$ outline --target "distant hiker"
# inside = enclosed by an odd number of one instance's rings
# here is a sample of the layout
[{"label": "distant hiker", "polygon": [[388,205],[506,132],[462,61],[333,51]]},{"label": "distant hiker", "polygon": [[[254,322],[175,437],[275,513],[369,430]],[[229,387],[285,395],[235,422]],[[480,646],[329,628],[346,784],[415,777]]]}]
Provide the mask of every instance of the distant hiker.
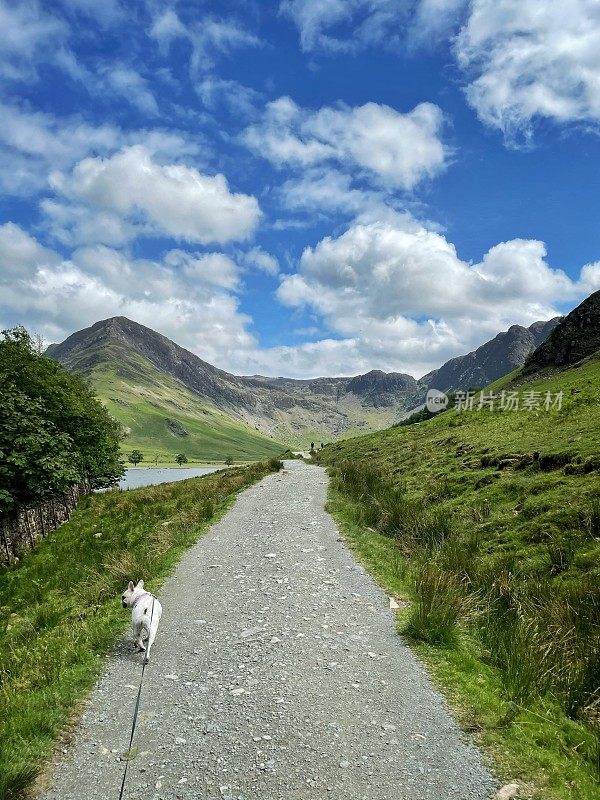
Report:
[{"label": "distant hiker", "polygon": [[320,444],[320,448],[322,449],[324,448],[324,444],[322,441]]},{"label": "distant hiker", "polygon": [[311,442],[310,449],[312,452],[314,449],[314,442]]}]

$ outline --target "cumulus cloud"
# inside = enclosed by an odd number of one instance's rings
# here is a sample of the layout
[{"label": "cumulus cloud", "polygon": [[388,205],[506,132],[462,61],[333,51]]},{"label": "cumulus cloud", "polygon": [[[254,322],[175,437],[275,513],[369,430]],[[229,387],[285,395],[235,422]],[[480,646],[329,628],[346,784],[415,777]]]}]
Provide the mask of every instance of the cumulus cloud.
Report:
[{"label": "cumulus cloud", "polygon": [[138,218],[155,230],[184,241],[205,243],[244,240],[253,234],[260,217],[260,210],[255,197],[230,191],[226,178],[221,173],[211,177],[200,173],[197,169],[179,164],[161,164],[153,159],[147,146],[137,145],[122,150],[109,158],[87,158],[78,163],[69,175],[58,173],[53,176],[52,183],[57,192],[76,202],[84,202],[91,207],[115,213],[134,223]]},{"label": "cumulus cloud", "polygon": [[465,264],[445,238],[404,214],[380,223],[355,224],[337,238],[328,237],[303,253],[298,273],[282,275],[278,300],[295,309],[308,308],[314,334],[324,330],[323,339],[296,345],[261,348],[249,329],[253,320],[240,310],[238,296],[245,262],[215,251],[206,253],[172,249],[160,259],[137,259],[104,245],[79,247],[66,259],[45,247],[12,222],[0,227],[0,326],[5,327],[27,320],[29,327],[54,342],[102,318],[122,314],[158,330],[217,366],[236,372],[306,377],[360,373],[375,368],[408,372],[418,377],[453,356],[467,352],[515,322],[526,324],[555,315],[563,302],[573,303],[600,287],[600,268],[597,263],[585,265],[577,282],[548,265],[543,243],[518,239],[495,245],[478,264]]},{"label": "cumulus cloud", "polygon": [[239,288],[240,278],[240,270],[238,265],[228,256],[222,253],[215,252],[205,253],[191,253],[174,248],[166,254],[164,260],[167,265],[181,268],[184,275],[192,281],[198,279],[203,282],[233,290]]},{"label": "cumulus cloud", "polygon": [[28,271],[44,265],[55,265],[60,262],[59,256],[52,251],[44,247],[40,244],[16,224],[10,222],[0,225],[0,273],[4,280],[21,276]]},{"label": "cumulus cloud", "polygon": [[600,285],[600,272],[594,264],[583,268],[580,281],[572,281],[562,270],[553,268],[547,263],[545,245],[540,241],[518,239],[498,244],[487,252],[480,263],[469,264],[460,259],[453,244],[443,236],[404,214],[383,222],[355,224],[337,238],[326,237],[315,247],[304,250],[297,273],[283,277],[278,292],[279,300],[290,307],[309,308],[323,317],[330,329],[345,340],[354,341],[358,360],[381,368],[405,370],[417,375],[439,365],[449,357],[466,352],[514,323],[527,324],[556,315],[563,303],[580,299],[588,293],[596,280]]},{"label": "cumulus cloud", "polygon": [[349,215],[358,215],[373,209],[382,214],[385,204],[389,201],[384,192],[372,189],[356,188],[352,186],[352,177],[336,169],[325,167],[315,167],[304,170],[299,176],[291,177],[284,182],[277,192],[285,208],[292,211],[308,213],[313,219],[316,211],[326,215],[338,212]]},{"label": "cumulus cloud", "polygon": [[75,246],[93,243],[102,243],[115,246],[122,246],[140,235],[153,233],[153,228],[149,225],[144,226],[140,221],[133,223],[126,220],[120,215],[112,211],[96,209],[92,214],[89,206],[58,201],[46,198],[41,201],[40,207],[44,215],[42,225],[56,241],[67,246]]},{"label": "cumulus cloud", "polygon": [[278,167],[288,165],[303,168],[331,162],[357,169],[385,186],[410,189],[425,178],[434,176],[445,167],[446,151],[440,137],[443,121],[442,113],[436,105],[422,102],[411,111],[403,114],[388,106],[371,102],[359,107],[350,107],[343,104],[314,111],[301,108],[286,96],[267,104],[262,121],[245,129],[241,140],[257,154],[266,158]]},{"label": "cumulus cloud", "polygon": [[473,0],[468,21],[460,32],[456,44],[456,52],[459,63],[472,77],[467,90],[468,99],[484,122],[502,128],[508,132],[526,129],[536,117],[546,117],[559,122],[582,120],[598,120],[600,116],[600,7],[595,0],[564,0],[560,3],[548,3],[543,0],[502,0],[496,3],[489,0]]},{"label": "cumulus cloud", "polygon": [[13,105],[0,103],[0,114],[2,118],[0,129],[0,194],[28,195],[47,188],[49,173],[53,170],[71,169],[75,163],[91,153],[99,155],[109,154],[122,147],[135,143],[142,144],[153,156],[165,159],[176,159],[198,155],[199,143],[176,130],[146,129],[126,131],[113,124],[92,125],[76,115],[61,118],[44,112],[24,110]]}]

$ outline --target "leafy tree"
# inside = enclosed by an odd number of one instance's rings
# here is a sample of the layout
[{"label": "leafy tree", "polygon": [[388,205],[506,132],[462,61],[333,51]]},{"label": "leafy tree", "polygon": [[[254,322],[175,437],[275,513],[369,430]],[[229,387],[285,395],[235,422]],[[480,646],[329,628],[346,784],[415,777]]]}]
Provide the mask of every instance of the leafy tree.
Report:
[{"label": "leafy tree", "polygon": [[9,512],[18,504],[29,504],[65,489],[81,480],[82,476],[76,465],[76,452],[71,439],[66,433],[59,432],[52,423],[46,419],[42,403],[22,394],[11,384],[0,380],[0,395],[2,399],[2,412],[0,419],[0,515]]},{"label": "leafy tree", "polygon": [[138,450],[133,450],[128,456],[129,462],[135,466],[143,460],[143,454]]},{"label": "leafy tree", "polygon": [[225,463],[227,466],[231,466],[233,463],[233,458],[230,456],[228,456],[225,461]]},{"label": "leafy tree", "polygon": [[178,453],[180,454],[177,454],[176,459],[175,459],[180,466],[183,464],[188,462],[188,459],[186,455],[182,453]]},{"label": "leafy tree", "polygon": [[81,377],[68,373],[61,365],[42,354],[39,343],[35,343],[24,328],[2,331],[0,338],[0,403],[3,409],[0,424],[0,474],[2,481],[1,514],[17,505],[32,502],[62,490],[71,484],[88,481],[93,489],[111,485],[123,472],[119,447],[122,429],[98,400],[93,391]]}]

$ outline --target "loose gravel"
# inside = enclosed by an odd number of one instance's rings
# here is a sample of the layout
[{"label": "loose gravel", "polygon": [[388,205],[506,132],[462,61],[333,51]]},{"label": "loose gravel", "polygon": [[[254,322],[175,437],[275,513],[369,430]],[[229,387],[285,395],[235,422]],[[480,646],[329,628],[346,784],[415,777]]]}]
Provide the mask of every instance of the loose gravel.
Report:
[{"label": "loose gravel", "polygon": [[[418,661],[396,633],[389,601],[345,547],[330,516],[325,511],[326,477],[323,469],[290,460],[283,472],[271,475],[239,496],[233,508],[184,557],[160,594],[164,614],[144,681],[142,703],[124,796],[130,800],[215,799],[224,800],[334,799],[339,800],[485,800],[498,788],[475,747],[464,738]],[[116,648],[87,705],[75,740],[55,767],[52,786],[39,800],[117,800],[141,668],[140,656],[133,653],[130,639],[123,639]]]}]

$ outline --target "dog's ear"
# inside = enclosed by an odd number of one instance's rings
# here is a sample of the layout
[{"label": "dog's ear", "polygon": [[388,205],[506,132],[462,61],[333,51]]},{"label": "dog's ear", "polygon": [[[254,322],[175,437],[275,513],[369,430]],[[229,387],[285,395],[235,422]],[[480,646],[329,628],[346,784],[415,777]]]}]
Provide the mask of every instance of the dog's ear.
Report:
[{"label": "dog's ear", "polygon": [[136,588],[138,588],[143,589],[144,587],[144,582],[145,581],[142,580],[138,581]]},{"label": "dog's ear", "polygon": [[130,581],[128,585],[128,591],[133,591],[134,589],[134,585],[132,581]]}]

